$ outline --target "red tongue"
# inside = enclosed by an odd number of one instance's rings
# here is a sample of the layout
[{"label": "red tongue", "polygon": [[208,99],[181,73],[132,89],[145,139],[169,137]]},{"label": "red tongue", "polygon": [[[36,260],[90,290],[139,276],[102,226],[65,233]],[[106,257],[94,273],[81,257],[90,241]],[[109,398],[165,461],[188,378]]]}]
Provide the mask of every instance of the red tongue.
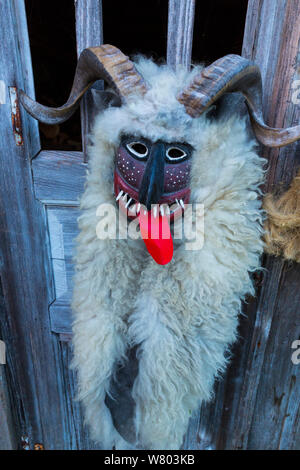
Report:
[{"label": "red tongue", "polygon": [[159,214],[155,217],[143,209],[142,208],[139,217],[140,229],[142,237],[148,251],[154,260],[160,265],[164,265],[170,262],[173,256],[173,242],[167,215],[162,216]]}]

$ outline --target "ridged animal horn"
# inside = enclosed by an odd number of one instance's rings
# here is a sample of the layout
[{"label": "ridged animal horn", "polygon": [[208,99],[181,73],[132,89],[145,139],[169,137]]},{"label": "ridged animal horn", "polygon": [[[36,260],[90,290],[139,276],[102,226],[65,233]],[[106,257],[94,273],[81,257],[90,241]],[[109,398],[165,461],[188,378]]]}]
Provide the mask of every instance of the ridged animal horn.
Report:
[{"label": "ridged animal horn", "polygon": [[300,125],[284,129],[272,128],[266,125],[264,121],[262,109],[262,81],[259,67],[252,62],[240,56],[231,54],[224,57],[216,61],[206,68],[194,78],[192,82],[177,96],[178,101],[184,105],[188,114],[193,117],[198,117],[214,103],[219,98],[225,93],[240,92],[244,95],[247,104],[251,119],[252,127],[257,139],[263,144],[270,147],[280,147],[294,142],[300,138]]},{"label": "ridged animal horn", "polygon": [[135,68],[134,64],[121,51],[115,47],[110,45],[103,45],[98,47],[91,47],[83,50],[79,58],[76,69],[72,89],[69,97],[66,103],[62,107],[55,108],[44,106],[36,102],[29,97],[20,89],[20,98],[21,102],[27,111],[36,119],[47,124],[57,124],[65,121],[75,112],[83,95],[92,85],[96,80],[103,79],[117,92],[123,101],[132,94],[143,94],[148,90],[145,81]]}]

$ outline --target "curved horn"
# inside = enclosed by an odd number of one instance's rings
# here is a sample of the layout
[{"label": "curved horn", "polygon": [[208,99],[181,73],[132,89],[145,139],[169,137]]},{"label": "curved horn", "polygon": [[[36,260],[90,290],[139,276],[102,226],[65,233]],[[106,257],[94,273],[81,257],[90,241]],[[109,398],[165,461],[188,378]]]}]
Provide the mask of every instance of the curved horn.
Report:
[{"label": "curved horn", "polygon": [[219,98],[225,93],[240,92],[245,96],[251,119],[253,130],[258,140],[263,144],[270,147],[280,147],[294,142],[300,138],[300,126],[293,127],[284,129],[272,128],[266,125],[263,118],[262,105],[262,84],[261,75],[259,67],[252,62],[238,55],[228,55],[213,63],[196,76],[190,85],[185,88],[177,97],[178,101],[184,105],[188,114],[193,117],[198,117],[214,103]]},{"label": "curved horn", "polygon": [[126,99],[129,95],[138,93],[143,94],[148,90],[145,81],[135,68],[134,64],[121,51],[115,47],[110,45],[103,45],[98,47],[91,47],[83,50],[79,58],[76,69],[72,89],[70,95],[66,103],[62,107],[55,108],[44,106],[36,102],[26,95],[23,90],[20,90],[20,98],[21,102],[25,108],[35,119],[48,124],[55,124],[63,122],[69,118],[76,110],[83,95],[92,85],[96,80],[103,79],[116,90],[122,100]]}]

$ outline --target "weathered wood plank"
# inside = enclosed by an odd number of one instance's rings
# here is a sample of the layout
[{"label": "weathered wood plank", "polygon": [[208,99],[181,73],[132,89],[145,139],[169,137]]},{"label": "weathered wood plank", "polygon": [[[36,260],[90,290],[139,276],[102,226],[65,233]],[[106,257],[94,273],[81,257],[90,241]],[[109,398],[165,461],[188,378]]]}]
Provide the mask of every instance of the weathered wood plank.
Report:
[{"label": "weathered wood plank", "polygon": [[[21,117],[20,132],[22,136],[22,144],[16,145],[11,120],[10,104],[0,105],[0,211],[3,215],[1,223],[0,240],[2,259],[0,270],[7,311],[0,319],[3,338],[8,345],[7,361],[14,391],[14,401],[12,405],[17,419],[18,433],[28,437],[31,449],[36,442],[41,442],[50,448],[62,445],[63,437],[60,431],[61,408],[57,400],[57,383],[50,330],[48,305],[53,299],[49,278],[50,268],[48,257],[47,232],[40,205],[34,198],[31,175],[30,158],[37,148],[38,143],[33,143],[29,130],[31,123],[24,112],[20,109]],[[2,78],[8,87],[24,88],[24,82],[20,52],[21,45],[29,40],[23,27],[21,37],[16,25],[16,16],[25,9],[22,1],[12,2],[0,0],[0,66]],[[40,400],[53,406],[43,406]]]},{"label": "weathered wood plank", "polygon": [[[266,257],[264,265],[267,271],[261,278],[257,277],[257,297],[245,306],[245,316],[240,319],[239,335],[241,339],[234,347],[232,352],[233,358],[223,382],[216,384],[216,396],[214,402],[203,406],[197,416],[192,418],[185,444],[187,448],[248,449],[288,449],[299,448],[299,388],[296,384],[299,380],[299,369],[291,363],[291,342],[299,337],[299,304],[298,293],[292,290],[294,285],[299,285],[299,266],[285,264],[282,260]],[[256,61],[261,67],[264,86],[264,107],[266,121],[271,125],[282,127],[300,124],[300,107],[292,104],[292,81],[299,78],[300,3],[287,0],[275,2],[271,0],[249,0],[243,48],[243,55]],[[267,187],[271,187],[273,182],[281,180],[286,181],[290,180],[300,159],[299,142],[282,149],[261,149],[261,154],[269,159],[270,165]]]},{"label": "weathered wood plank", "polygon": [[74,251],[74,239],[78,232],[77,223],[79,198],[83,191],[85,175],[87,165],[83,161],[81,152],[42,151],[32,163],[34,185],[36,197],[48,207],[46,214],[50,240],[50,255],[52,262],[55,296],[55,300],[50,307],[51,330],[56,333],[71,335],[72,331],[71,325],[72,319],[71,307],[73,268],[72,258]]},{"label": "weathered wood plank", "polygon": [[[13,0],[16,26],[18,33],[16,36],[16,41],[18,42],[18,46],[20,57],[20,63],[22,70],[22,75],[24,79],[24,91],[35,100],[34,78],[33,80],[32,64],[30,50],[30,46],[28,38],[25,5],[23,1]],[[31,151],[31,159],[40,151],[40,141],[38,121],[28,115],[28,135],[27,137]]]},{"label": "weathered wood plank", "polygon": [[72,314],[70,305],[72,293],[73,264],[72,259],[74,252],[74,239],[78,233],[77,220],[79,213],[77,208],[79,199],[83,191],[85,174],[87,165],[83,163],[81,152],[75,152],[42,151],[33,162],[33,178],[36,197],[47,206],[46,214],[50,240],[50,255],[52,262],[55,296],[55,300],[50,307],[51,330],[56,333],[72,335]]},{"label": "weathered wood plank", "polygon": [[73,207],[55,207],[47,207],[49,233],[50,237],[51,255],[52,259],[63,260],[71,262],[74,252],[74,238],[78,232],[77,219],[80,214],[79,208]]},{"label": "weathered wood plank", "polygon": [[68,437],[68,445],[67,449],[74,450],[92,450],[101,448],[93,443],[89,438],[88,430],[83,424],[83,414],[80,403],[76,399],[77,390],[76,375],[70,368],[70,363],[72,356],[72,344],[64,341],[57,341],[55,344],[55,354],[58,360],[57,363],[57,375],[61,378],[60,391],[61,396],[64,396],[66,401],[65,406],[65,412],[63,417],[66,436]]},{"label": "weathered wood plank", "polygon": [[[284,332],[283,321],[294,335],[298,336],[295,324],[297,313],[295,309],[287,316],[278,315],[281,297],[285,305],[292,304],[282,287],[285,283],[285,264],[279,259],[266,258],[265,266],[267,270],[258,298],[246,306],[245,312],[249,319],[248,328],[244,329],[245,322],[242,318],[243,343],[235,348],[238,353],[227,376],[227,390],[224,399],[222,426],[219,431],[217,448],[259,448],[293,448],[296,439],[283,440],[286,418],[276,410],[273,391],[269,395],[269,385],[276,383],[280,391],[284,387],[284,393],[288,396],[292,374],[290,368],[290,347],[287,343],[282,347],[282,337],[276,341],[275,330]],[[292,125],[299,122],[300,116],[290,100],[292,78],[296,70],[299,35],[299,15],[293,2],[273,2],[265,1],[249,1],[243,51],[243,55],[254,60],[260,65],[264,82],[264,106],[267,122],[280,127]],[[281,150],[262,149],[261,153],[270,159],[269,186],[274,180],[278,161],[285,170],[277,173],[280,178],[288,180],[291,176],[297,155],[298,143]],[[298,398],[294,395],[288,402],[294,413],[287,428],[299,431],[299,422],[296,411]],[[286,373],[281,377],[275,364],[285,364]],[[292,277],[299,279],[295,270]],[[264,368],[273,360],[272,367]],[[270,419],[271,414],[277,421]],[[279,72],[284,69],[284,75]]]},{"label": "weathered wood plank", "polygon": [[[268,273],[262,287],[257,309],[255,325],[245,372],[243,386],[241,390],[235,423],[230,431],[232,435],[231,446],[235,448],[267,448],[277,448],[281,439],[280,437],[286,418],[276,410],[276,399],[274,403],[274,394],[268,395],[270,384],[277,383],[277,388],[288,396],[291,379],[288,375],[290,371],[290,346],[286,343],[284,348],[280,347],[283,339],[279,339],[274,351],[275,331],[283,328],[283,317],[278,315],[281,302],[291,306],[291,300],[287,297],[283,287],[286,281],[286,266],[281,259],[266,258],[266,266]],[[249,2],[248,16],[246,24],[243,54],[257,62],[261,66],[264,88],[264,102],[265,116],[268,123],[280,127],[290,126],[300,122],[300,110],[291,102],[292,82],[297,74],[300,32],[299,15],[299,4],[291,1],[276,2],[255,0]],[[263,149],[261,153],[269,159],[270,163],[268,186],[278,179],[288,181],[292,176],[296,159],[299,158],[299,142],[279,150],[275,149]],[[298,312],[294,309],[284,321],[289,330],[296,335],[295,322]],[[275,363],[285,365],[287,373],[282,376],[282,384],[277,382],[281,379]],[[291,419],[291,428],[299,426],[296,422],[297,412]],[[275,364],[266,374],[265,365],[271,361]],[[297,271],[294,266],[292,277],[299,279]],[[277,416],[276,420],[269,420],[270,414]],[[287,445],[291,448],[295,445],[292,439]],[[269,408],[269,413],[264,412],[265,408]],[[257,421],[260,425],[256,426]]]},{"label": "weathered wood plank", "polygon": [[[10,401],[10,394],[14,391],[11,383],[8,385],[6,374],[9,374],[9,371],[6,358],[7,354],[7,345],[1,338],[0,343],[0,450],[10,450],[17,449],[17,445],[18,439],[12,411],[12,404],[14,400]],[[1,279],[0,277],[0,316],[4,316],[6,312],[5,300],[3,294]]]},{"label": "weathered wood plank", "polygon": [[72,257],[74,253],[74,239],[78,232],[77,224],[79,199],[83,191],[85,175],[87,166],[83,161],[81,152],[75,152],[42,151],[32,163],[34,185],[36,197],[47,206],[46,214],[50,240],[50,255],[52,262],[53,275],[55,294],[55,300],[50,307],[51,330],[56,333],[71,335],[72,331],[71,323],[72,319],[71,307],[73,268]]},{"label": "weathered wood plank", "polygon": [[[264,86],[264,107],[265,117],[268,124],[275,127],[285,127],[299,124],[299,118],[300,114],[299,107],[292,102],[293,82],[299,78],[299,57],[300,25],[300,4],[291,0],[274,1],[270,0],[250,0],[245,30],[245,38],[243,48],[243,56],[252,59],[260,65]],[[298,142],[281,149],[274,149],[262,148],[262,155],[270,160],[271,164],[268,174],[267,190],[271,187],[274,182],[279,181],[289,182],[294,174],[295,163],[300,162],[300,143]]]},{"label": "weathered wood plank", "polygon": [[178,65],[184,65],[189,69],[191,62],[193,35],[195,4],[195,0],[188,0],[184,1],[178,0],[169,0],[168,27],[167,54],[167,63],[176,69]]},{"label": "weathered wood plank", "polygon": [[[290,344],[287,337],[281,336],[288,331],[297,338],[297,317],[299,323],[299,314],[294,302],[292,291],[293,282],[299,283],[299,269],[296,265],[288,267],[282,260],[267,257],[265,266],[269,273],[264,282],[259,300],[255,328],[251,343],[252,354],[249,355],[244,384],[240,399],[239,414],[234,431],[233,447],[270,448],[275,449],[283,445],[281,435],[286,427],[286,417],[283,412],[285,399],[279,411],[276,397],[283,393],[290,404],[295,400],[299,402],[299,396],[291,395],[291,380],[300,380],[299,369],[292,371]],[[277,2],[252,0],[249,5],[249,11],[261,11],[255,28],[246,25],[245,44],[255,43],[250,57],[260,65],[264,79],[264,108],[267,122],[278,127],[287,127],[300,123],[300,108],[292,102],[292,82],[297,78],[300,61],[300,4],[291,0]],[[291,179],[299,156],[299,142],[282,149],[263,149],[262,154],[269,158],[268,187],[278,180],[287,182]],[[300,429],[295,412],[289,419],[289,429]],[[292,449],[295,445],[295,439],[291,439],[286,445]],[[276,384],[276,394],[270,392],[270,387]],[[249,50],[246,46],[242,52],[247,55]],[[270,46],[263,50],[265,42]],[[276,331],[282,333],[277,336]],[[285,308],[286,314],[282,314]],[[261,429],[260,435],[257,429]]]},{"label": "weathered wood plank", "polygon": [[[248,449],[248,443],[257,397],[257,393],[262,377],[262,368],[265,360],[266,348],[271,329],[274,312],[277,307],[277,283],[282,273],[282,263],[280,259],[277,260],[269,260],[265,266],[269,273],[265,277],[259,299],[255,309],[255,321],[253,330],[249,330],[246,335],[245,341],[249,348],[247,357],[245,367],[242,373],[243,380],[237,397],[238,403],[236,407],[236,413],[233,420],[229,423],[232,427],[230,429],[231,436],[227,445],[237,449]],[[246,307],[245,312],[247,315],[250,307]],[[268,426],[264,428],[264,433],[270,426],[269,422]],[[275,445],[271,441],[270,446]]]},{"label": "weathered wood plank", "polygon": [[68,335],[67,341],[70,341],[72,338],[72,311],[70,303],[63,305],[59,305],[58,302],[53,304],[50,308],[51,330],[55,333],[62,335]]},{"label": "weathered wood plank", "polygon": [[[75,0],[76,22],[77,55],[79,56],[83,49],[88,47],[101,45],[103,42],[102,7],[102,0]],[[94,105],[93,93],[89,90],[85,95],[81,103],[81,117],[82,139],[84,158],[86,162],[86,151],[88,143],[88,138],[95,116],[96,107]],[[103,81],[97,81],[92,88],[102,90],[103,88]]]},{"label": "weathered wood plank", "polygon": [[74,268],[72,259],[74,254],[74,239],[78,232],[77,221],[79,214],[79,209],[68,207],[48,207],[47,213],[48,215],[48,222],[54,280],[55,294],[55,300],[50,307],[51,330],[56,333],[72,335],[72,317],[71,304]]},{"label": "weathered wood plank", "polygon": [[17,442],[16,437],[11,411],[11,406],[8,391],[6,378],[5,373],[5,365],[0,364],[0,450],[12,450],[17,448]]},{"label": "weathered wood plank", "polygon": [[[2,215],[0,236],[1,256],[0,272],[6,308],[0,319],[1,338],[7,343],[7,369],[9,373],[9,386],[11,390],[12,408],[19,446],[24,442],[27,448],[33,449],[35,443],[40,443],[47,449],[92,448],[86,438],[86,432],[83,427],[83,420],[79,407],[75,416],[69,411],[73,408],[72,399],[66,392],[66,378],[69,372],[64,369],[67,365],[61,356],[60,343],[57,336],[51,332],[51,324],[49,316],[49,306],[55,299],[46,214],[43,206],[35,197],[30,160],[39,146],[39,140],[34,140],[34,132],[30,133],[31,119],[21,108],[18,129],[20,140],[16,140],[11,120],[11,103],[6,99],[0,106],[0,211]],[[23,44],[28,42],[23,1],[10,2],[0,0],[0,62],[1,78],[5,85],[4,96],[9,97],[10,87],[27,89],[32,89],[33,83],[25,85],[24,80],[29,80],[32,75],[28,68],[23,77],[24,62],[29,68],[30,61],[24,59]],[[23,27],[19,30],[16,26],[21,15]],[[14,104],[18,107],[17,94]],[[70,430],[76,427],[75,435]]]},{"label": "weathered wood plank", "polygon": [[[299,319],[300,293],[299,285],[300,273],[300,264],[290,265],[284,264],[278,294],[274,299],[274,308],[270,309],[272,313],[272,319],[269,318],[269,334],[264,332],[267,337],[267,343],[261,372],[260,381],[258,385],[254,411],[248,441],[248,449],[299,449],[300,443],[299,415],[300,411],[299,372],[299,367],[291,361],[292,351],[291,346],[294,340],[300,338],[300,323]],[[270,314],[266,309],[270,307],[270,302],[268,297],[264,304],[263,314],[267,321]],[[273,283],[267,282],[266,289],[272,289]],[[274,275],[274,268],[270,274]],[[270,296],[275,294],[269,292]]]},{"label": "weathered wood plank", "polygon": [[83,163],[82,152],[43,151],[32,161],[32,166],[35,194],[40,201],[46,204],[58,204],[60,200],[62,204],[78,205],[78,200],[84,189],[84,183],[87,165]]}]

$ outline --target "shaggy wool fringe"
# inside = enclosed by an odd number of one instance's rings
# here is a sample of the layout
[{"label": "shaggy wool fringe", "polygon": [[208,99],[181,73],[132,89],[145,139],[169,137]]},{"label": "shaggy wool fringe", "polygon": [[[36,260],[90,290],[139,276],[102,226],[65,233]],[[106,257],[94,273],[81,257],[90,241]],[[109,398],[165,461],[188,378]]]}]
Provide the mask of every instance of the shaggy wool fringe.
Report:
[{"label": "shaggy wool fringe", "polygon": [[[176,73],[167,68],[142,59],[137,66],[152,88],[143,98],[137,97],[120,108],[109,108],[97,119],[94,130],[86,188],[81,200],[82,215],[79,219],[80,233],[77,240],[76,269],[73,301],[74,319],[73,332],[74,354],[73,367],[77,370],[79,384],[78,397],[83,403],[86,421],[93,437],[103,448],[180,449],[190,416],[200,403],[212,399],[214,379],[223,372],[226,366],[229,347],[235,340],[241,303],[247,293],[254,294],[250,273],[260,267],[260,256],[263,250],[262,234],[262,215],[258,193],[263,177],[263,162],[256,153],[254,142],[248,140],[245,122],[238,117],[222,122],[211,122],[204,116],[198,119],[191,119],[176,98],[178,91],[190,81],[197,68],[191,73],[180,70]],[[170,142],[186,141],[194,147],[191,177],[191,202],[204,204],[204,247],[199,251],[186,250],[185,241],[176,241],[173,260],[166,266],[158,266],[147,252],[142,240],[99,240],[96,235],[97,207],[102,203],[115,203],[113,191],[114,154],[122,133],[141,135],[154,141],[160,139]],[[132,392],[135,405],[134,417],[136,441],[127,443],[114,426],[110,412],[105,403],[105,395],[111,392],[110,385],[117,366],[125,360],[128,348],[136,345],[139,368]]]},{"label": "shaggy wool fringe", "polygon": [[292,182],[290,188],[279,197],[273,194],[266,194],[263,205],[268,217],[265,223],[265,251],[270,254],[278,256],[283,256],[285,259],[300,262],[300,170]]}]

